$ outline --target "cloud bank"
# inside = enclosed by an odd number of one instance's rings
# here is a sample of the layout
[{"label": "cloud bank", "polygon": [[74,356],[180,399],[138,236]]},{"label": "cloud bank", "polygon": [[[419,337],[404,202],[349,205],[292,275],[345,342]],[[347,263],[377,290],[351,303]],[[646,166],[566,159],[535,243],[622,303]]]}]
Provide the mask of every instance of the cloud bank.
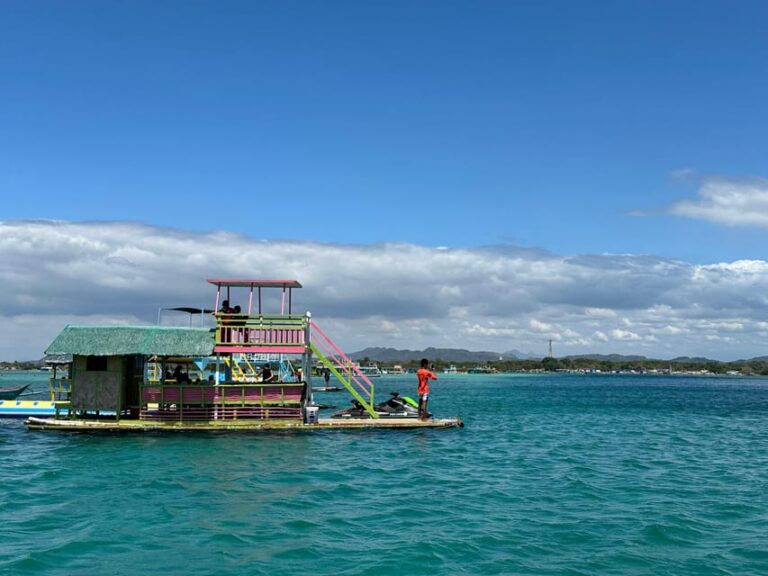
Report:
[{"label": "cloud bank", "polygon": [[703,355],[726,360],[765,354],[768,331],[768,262],[748,260],[700,265],[636,255],[560,255],[511,247],[448,249],[408,244],[342,245],[311,242],[262,240],[225,232],[198,233],[126,222],[71,223],[67,222],[12,221],[0,223],[0,317],[0,360],[41,358],[45,348],[66,323],[156,323],[159,307],[180,305],[213,306],[216,289],[204,281],[208,278],[296,278],[306,287],[294,293],[294,311],[311,310],[314,319],[347,351],[371,346],[391,346],[400,348],[453,347],[504,352],[512,348],[544,355],[552,338],[556,355],[583,353],[630,353],[666,358],[681,355]]},{"label": "cloud bank", "polygon": [[670,207],[669,212],[674,215],[695,219],[699,219],[732,226],[768,227],[768,180],[757,178],[746,180],[718,177],[710,177],[702,180],[697,199],[679,201]]}]

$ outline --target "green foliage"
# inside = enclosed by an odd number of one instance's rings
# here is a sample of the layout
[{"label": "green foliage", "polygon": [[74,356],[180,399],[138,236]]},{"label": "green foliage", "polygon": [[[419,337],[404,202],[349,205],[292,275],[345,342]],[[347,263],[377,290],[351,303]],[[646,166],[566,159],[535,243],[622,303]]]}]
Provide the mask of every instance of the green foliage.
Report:
[{"label": "green foliage", "polygon": [[553,357],[545,357],[541,362],[542,368],[547,371],[555,371],[563,368],[562,362],[557,359]]},{"label": "green foliage", "polygon": [[[661,373],[678,372],[700,372],[704,371],[714,374],[738,373],[745,375],[768,375],[768,360],[758,359],[734,362],[702,361],[701,359],[681,360],[630,359],[610,360],[604,358],[572,357],[557,358],[546,357],[541,359],[517,359],[483,362],[483,364],[499,372],[583,371],[588,372],[631,372],[640,373],[652,371]],[[436,359],[433,363],[438,372],[454,364],[461,373],[477,366],[477,362],[451,362]],[[405,368],[414,370],[419,367],[418,361],[408,361],[396,362]],[[377,361],[382,366],[391,365],[392,362]],[[375,358],[371,360],[377,362]]]},{"label": "green foliage", "polygon": [[45,364],[41,361],[14,361],[10,362],[4,361],[0,363],[0,370],[31,370],[38,369]]}]

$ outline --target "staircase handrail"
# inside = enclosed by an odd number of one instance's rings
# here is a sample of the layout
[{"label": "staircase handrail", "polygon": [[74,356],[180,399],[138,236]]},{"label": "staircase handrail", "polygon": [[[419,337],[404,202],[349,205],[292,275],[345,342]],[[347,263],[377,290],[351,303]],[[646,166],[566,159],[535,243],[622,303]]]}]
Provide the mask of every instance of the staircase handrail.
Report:
[{"label": "staircase handrail", "polygon": [[362,396],[341,373],[337,370],[338,362],[335,363],[330,361],[315,344],[311,342],[310,347],[321,361],[336,377],[339,381],[353,396],[373,419],[378,419],[379,417],[373,406],[372,396],[369,397],[369,400],[364,399]]},{"label": "staircase handrail", "polygon": [[[372,404],[373,400],[373,394],[374,386],[370,379],[362,373],[356,363],[347,357],[344,353],[317,325],[314,321],[310,321],[312,330],[324,339],[328,347],[323,346],[321,342],[318,342],[326,352],[326,356],[330,356],[334,360],[335,364],[343,369],[350,368],[350,375],[353,382],[368,396]],[[367,388],[356,379],[358,377],[367,384]],[[343,361],[337,359],[333,353],[334,351]],[[330,355],[327,353],[329,346],[332,351]]]}]

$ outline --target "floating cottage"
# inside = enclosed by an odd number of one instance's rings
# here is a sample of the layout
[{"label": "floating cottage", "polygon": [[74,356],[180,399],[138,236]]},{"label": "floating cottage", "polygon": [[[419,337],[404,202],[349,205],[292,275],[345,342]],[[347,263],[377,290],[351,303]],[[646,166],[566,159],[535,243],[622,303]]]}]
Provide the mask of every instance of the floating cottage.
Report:
[{"label": "floating cottage", "polygon": [[[376,410],[373,382],[345,355],[312,319],[310,313],[294,314],[292,310],[293,291],[302,285],[295,280],[245,280],[209,279],[216,288],[215,327],[113,326],[67,326],[48,347],[46,354],[72,356],[64,380],[54,372],[51,379],[52,402],[56,409],[52,418],[29,417],[25,423],[31,429],[76,431],[211,430],[337,429],[360,428],[447,428],[464,426],[460,418],[419,420],[411,417],[389,417]],[[312,366],[317,360],[327,367],[363,409],[361,418],[318,418],[318,408],[313,403]],[[278,290],[279,311],[269,313],[263,310],[268,290],[273,297]],[[230,308],[234,295],[247,295],[247,306]]]}]

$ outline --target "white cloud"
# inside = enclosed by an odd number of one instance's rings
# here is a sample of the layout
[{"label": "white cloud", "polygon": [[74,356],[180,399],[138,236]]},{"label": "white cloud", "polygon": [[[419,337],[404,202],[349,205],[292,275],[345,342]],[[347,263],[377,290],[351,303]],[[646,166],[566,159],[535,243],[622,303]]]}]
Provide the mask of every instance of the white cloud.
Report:
[{"label": "white cloud", "polygon": [[616,316],[616,312],[612,310],[608,309],[600,308],[586,308],[584,312],[588,316],[594,318],[602,319],[609,318],[613,318]]},{"label": "white cloud", "polygon": [[633,332],[619,329],[613,329],[610,334],[613,338],[617,340],[628,341],[636,341],[641,340],[641,337],[637,334]]},{"label": "white cloud", "polygon": [[531,318],[529,323],[531,330],[541,333],[548,333],[553,331],[553,327],[552,325],[538,320],[534,318]]},{"label": "white cloud", "polygon": [[670,214],[695,219],[699,219],[732,226],[745,226],[768,227],[768,180],[758,178],[746,180],[741,180],[718,177],[710,177],[703,180],[697,193],[698,198],[694,200],[682,200],[672,205],[669,209]]},{"label": "white cloud", "polygon": [[660,333],[668,335],[676,335],[681,334],[684,330],[680,328],[675,326],[667,325],[657,331]]},{"label": "white cloud", "polygon": [[[768,296],[768,262],[751,260],[698,265],[644,256],[606,254],[570,256],[506,247],[475,249],[438,249],[410,244],[346,245],[291,241],[269,241],[221,232],[203,234],[126,222],[71,223],[67,222],[0,222],[0,359],[38,358],[65,323],[155,323],[159,307],[174,305],[213,306],[215,290],[205,278],[297,278],[306,287],[293,295],[294,310],[311,310],[314,319],[347,351],[378,345],[402,348],[453,347],[503,352],[514,349],[544,353],[550,339],[559,343],[560,353],[636,353],[639,345],[647,355],[703,355],[725,359],[764,354]],[[245,305],[246,295],[235,295]],[[277,299],[266,304],[277,307]]]}]

